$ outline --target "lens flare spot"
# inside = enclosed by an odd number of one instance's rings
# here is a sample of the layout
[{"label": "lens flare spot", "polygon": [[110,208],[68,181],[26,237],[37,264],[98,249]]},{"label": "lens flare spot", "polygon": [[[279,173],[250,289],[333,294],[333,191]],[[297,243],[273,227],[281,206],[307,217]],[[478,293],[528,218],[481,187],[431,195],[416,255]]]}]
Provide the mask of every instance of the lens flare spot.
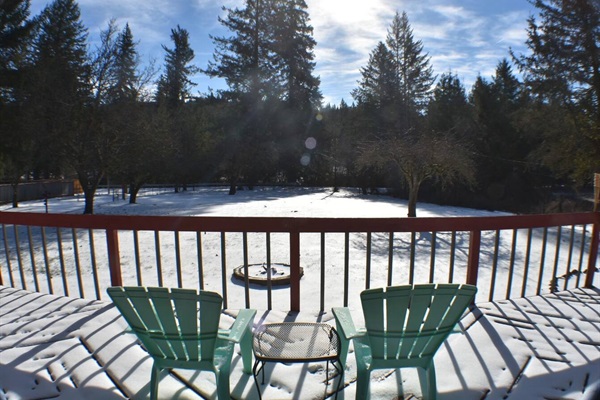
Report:
[{"label": "lens flare spot", "polygon": [[312,150],[317,147],[317,142],[315,138],[313,137],[308,137],[305,141],[305,147],[310,150]]},{"label": "lens flare spot", "polygon": [[311,158],[309,154],[305,154],[301,157],[300,162],[303,166],[308,166],[310,163]]},{"label": "lens flare spot", "polygon": [[320,113],[318,113],[315,117],[317,121],[322,121],[323,119],[323,115]]}]

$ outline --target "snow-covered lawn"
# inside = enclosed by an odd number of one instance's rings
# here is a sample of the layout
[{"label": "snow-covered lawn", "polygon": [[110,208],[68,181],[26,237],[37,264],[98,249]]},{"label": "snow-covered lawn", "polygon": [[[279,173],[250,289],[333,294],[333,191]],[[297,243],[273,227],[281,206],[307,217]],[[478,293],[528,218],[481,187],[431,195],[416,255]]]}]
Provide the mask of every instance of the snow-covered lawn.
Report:
[{"label": "snow-covered lawn", "polygon": [[[131,204],[100,190],[95,203],[95,214],[111,215],[227,216],[385,218],[407,216],[406,201],[388,196],[362,195],[357,190],[343,189],[335,193],[325,188],[258,188],[252,191],[242,190],[230,197],[225,187],[202,187],[187,192],[140,195],[137,204]],[[173,232],[138,231],[138,248],[136,253],[134,234],[130,231],[122,231],[118,234],[124,285],[137,285],[140,273],[143,285],[158,285],[157,258],[161,262],[163,286],[177,286],[177,254],[175,250],[179,246],[184,286],[195,288],[199,286],[199,270],[202,265],[205,289],[227,294],[228,308],[245,307],[244,285],[231,277],[234,268],[244,264],[242,233],[226,232],[226,270],[223,276],[222,234],[215,232],[181,232],[176,239]],[[511,296],[521,292],[522,286],[526,287],[526,295],[535,294],[539,284],[543,292],[548,292],[557,254],[557,275],[587,267],[587,252],[579,252],[583,228],[576,225],[571,236],[571,227],[563,228],[558,242],[556,229],[548,230],[545,248],[543,229],[533,229],[528,253],[528,230],[501,230],[498,239],[498,258],[494,258],[496,231],[482,232],[477,302],[489,299],[494,262],[497,266],[493,298],[505,298],[509,279],[509,271],[513,269]],[[60,276],[64,261],[70,296],[78,293],[75,256],[80,260],[85,297],[95,298],[89,250],[90,238],[86,230],[74,233],[69,229],[61,229],[62,255],[57,247],[56,230],[47,228],[46,233],[50,258],[48,263],[56,293],[63,292]],[[301,282],[301,310],[319,311],[322,260],[320,233],[301,234],[301,265],[305,270]],[[325,308],[341,305],[341,282],[345,278],[345,233],[328,233],[325,238],[324,277]],[[348,277],[349,305],[358,306],[358,293],[366,287],[367,237],[366,233],[350,233],[348,240]],[[373,233],[372,239],[369,282],[371,287],[386,286],[388,277],[389,234]],[[392,284],[406,284],[409,279],[411,237],[409,233],[394,233]],[[414,283],[426,282],[430,279],[432,236],[431,232],[420,232],[415,237]],[[435,238],[434,282],[448,282],[450,273],[451,232],[438,232]],[[485,211],[419,203],[418,217],[501,216],[507,213]],[[465,282],[469,239],[469,232],[457,232],[452,282]],[[94,242],[100,281],[100,297],[105,298],[104,288],[110,285],[106,254],[106,240],[104,231],[94,231]],[[265,233],[248,233],[248,263],[260,264],[267,261]],[[273,233],[271,237],[271,262],[276,263],[289,263],[289,234]],[[79,197],[49,199],[49,212],[79,214],[83,211],[83,199]],[[38,277],[42,288],[47,288],[39,230],[32,228]],[[21,256],[29,289],[33,286],[27,239],[29,232],[21,228]],[[288,287],[273,289],[272,308],[282,310],[290,310]],[[267,291],[263,286],[251,289],[251,308],[268,309]],[[45,212],[44,203],[39,201],[22,203],[16,211],[7,205],[0,207],[0,211]],[[5,229],[9,242],[15,238],[11,229]],[[588,225],[584,240],[589,241],[591,229]],[[201,241],[202,256],[198,257],[198,237]],[[574,250],[569,254],[569,241],[574,239]],[[12,251],[11,256],[14,270],[17,255]],[[529,261],[530,269],[524,272],[525,259]],[[554,251],[557,241],[562,247],[559,252]],[[6,280],[8,274],[6,269],[0,269]],[[20,275],[14,271],[14,279],[18,282]],[[573,287],[576,278],[571,278],[569,287]],[[75,242],[76,238],[78,253],[74,254]],[[135,267],[138,258],[140,271]]]},{"label": "snow-covered lawn", "polygon": [[[467,334],[452,336],[436,357],[440,400],[501,399],[595,399],[592,388],[600,382],[600,304],[598,290],[577,290],[559,295],[540,296],[488,304],[495,232],[483,233],[478,308],[463,321]],[[142,399],[146,396],[150,362],[130,335],[124,334],[125,324],[108,303],[29,294],[2,287],[0,322],[0,389],[0,399],[24,398],[95,399],[121,398],[123,393],[111,387],[110,379],[116,380],[127,395]],[[353,189],[332,193],[328,189],[272,188],[238,192],[237,196],[227,196],[227,188],[204,188],[194,191],[141,196],[135,206],[101,192],[96,199],[96,214],[114,215],[342,217],[405,217],[406,201],[384,196],[362,195]],[[344,234],[328,234],[326,258],[326,314],[319,314],[320,234],[304,234],[301,245],[301,262],[305,274],[301,282],[301,315],[289,314],[289,289],[273,289],[273,311],[266,313],[266,289],[252,288],[251,307],[260,310],[255,323],[289,320],[331,321],[330,306],[339,306],[344,270]],[[323,364],[267,365],[267,385],[262,387],[265,399],[318,399],[328,392]],[[400,388],[408,396],[419,391],[417,375],[411,370],[400,373],[378,372],[372,375],[372,399],[397,399]],[[365,234],[350,235],[350,306],[358,322],[362,319],[357,295],[365,284]],[[205,288],[222,292],[221,242],[219,233],[202,233]],[[233,268],[243,263],[240,234],[227,233],[227,285],[230,309],[244,308],[244,287],[230,278]],[[180,239],[185,287],[198,287],[198,270],[196,233],[182,233]],[[139,232],[139,247],[144,285],[157,284],[154,232]],[[387,234],[373,235],[371,287],[387,284]],[[77,243],[66,229],[63,233],[64,257],[71,295],[78,295],[72,251],[74,246],[84,249],[90,244],[88,234],[76,232]],[[124,284],[137,284],[134,242],[130,231],[118,233]],[[505,295],[514,231],[501,231],[496,292]],[[174,240],[172,231],[159,233],[165,286],[176,286]],[[410,234],[394,236],[394,284],[406,283]],[[420,203],[417,210],[420,217],[453,216],[493,216],[506,214]],[[429,280],[431,233],[418,233],[415,283]],[[252,379],[242,374],[239,357],[235,357],[231,383],[234,399],[257,399]],[[543,233],[534,229],[531,242],[527,295],[533,295],[537,284]],[[447,282],[450,234],[440,233],[436,239],[435,281]],[[528,231],[518,231],[519,241],[512,261],[515,267],[513,295],[521,292]],[[464,282],[468,233],[458,233],[454,282]],[[81,214],[82,198],[50,199],[49,212]],[[290,257],[286,235],[272,234],[272,262],[286,262]],[[264,234],[249,235],[249,263],[265,262]],[[49,262],[57,294],[61,293],[55,233],[47,232],[48,252],[55,255]],[[199,398],[191,390],[182,388],[174,376],[167,376],[162,388],[174,398]],[[181,379],[188,380],[203,395],[214,394],[210,375],[180,374]],[[342,398],[354,398],[356,372],[353,353],[349,355]],[[0,211],[45,212],[43,202],[26,202],[16,210],[0,205]],[[95,298],[85,254],[80,254],[87,297]],[[98,266],[103,287],[109,286],[106,262],[99,255]],[[106,238],[98,231],[94,238],[98,255],[105,251]],[[559,276],[566,270],[568,252],[561,251],[558,258]],[[569,245],[571,230],[563,228],[558,242]],[[545,292],[553,265],[550,261],[542,278]],[[22,264],[31,276],[27,251],[22,251]],[[576,253],[583,228],[575,226]],[[5,254],[1,254],[3,278],[7,280]],[[557,233],[548,232],[548,243],[557,243]],[[8,240],[14,240],[10,229],[4,230]],[[42,260],[39,247],[34,249],[38,261]],[[42,288],[46,277],[39,271]]]}]

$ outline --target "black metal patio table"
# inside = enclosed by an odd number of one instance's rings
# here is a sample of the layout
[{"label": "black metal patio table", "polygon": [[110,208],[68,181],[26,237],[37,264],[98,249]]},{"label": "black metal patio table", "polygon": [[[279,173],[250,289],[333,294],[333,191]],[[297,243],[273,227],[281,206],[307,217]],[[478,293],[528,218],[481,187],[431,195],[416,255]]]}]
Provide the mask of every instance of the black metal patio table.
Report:
[{"label": "black metal patio table", "polygon": [[258,327],[253,334],[253,349],[255,357],[255,362],[253,368],[253,375],[260,399],[262,399],[257,376],[262,370],[262,382],[264,386],[264,367],[266,362],[295,363],[305,363],[326,361],[326,382],[329,378],[329,363],[331,362],[336,370],[340,375],[336,391],[335,399],[343,379],[344,366],[339,365],[340,339],[336,330],[331,325],[324,323],[294,322],[282,322],[265,324]]}]

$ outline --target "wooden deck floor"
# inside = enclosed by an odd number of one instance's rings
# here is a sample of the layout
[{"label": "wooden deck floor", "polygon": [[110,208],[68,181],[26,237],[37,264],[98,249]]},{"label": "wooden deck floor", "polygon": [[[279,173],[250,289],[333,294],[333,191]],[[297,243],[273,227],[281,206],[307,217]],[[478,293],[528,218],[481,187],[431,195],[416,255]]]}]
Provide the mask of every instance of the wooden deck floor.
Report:
[{"label": "wooden deck floor", "polygon": [[[480,304],[462,320],[465,334],[452,335],[435,357],[439,396],[440,400],[499,399],[600,399],[600,291],[596,289],[578,289],[551,295]],[[147,399],[151,360],[130,334],[126,333],[126,324],[110,303],[46,295],[0,286],[0,399]],[[331,396],[337,381],[332,368],[327,378],[323,362],[314,364],[266,365],[266,379],[269,383],[261,387],[264,399],[317,399]],[[162,375],[159,397],[167,399],[202,399],[216,396],[212,374],[178,371]],[[417,374],[409,370],[400,372],[383,371],[372,374],[371,395],[373,399],[420,398]],[[232,396],[236,399],[258,399],[252,377],[242,373],[240,356],[235,354],[231,379]],[[320,316],[259,311],[255,323],[287,320],[312,321],[318,319],[331,322],[331,312]],[[337,398],[355,399],[356,370],[353,357],[350,353],[344,381],[344,389]],[[232,324],[233,316],[225,312],[222,325]]]}]

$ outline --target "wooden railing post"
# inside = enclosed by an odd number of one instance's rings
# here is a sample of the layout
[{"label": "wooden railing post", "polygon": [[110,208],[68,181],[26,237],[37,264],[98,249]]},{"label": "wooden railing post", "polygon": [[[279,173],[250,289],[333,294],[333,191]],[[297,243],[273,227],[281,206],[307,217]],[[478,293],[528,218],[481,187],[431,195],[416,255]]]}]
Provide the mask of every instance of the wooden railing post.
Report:
[{"label": "wooden railing post", "polygon": [[290,232],[290,305],[291,311],[300,311],[300,234],[297,232]]},{"label": "wooden railing post", "polygon": [[481,231],[471,231],[470,234],[468,261],[466,279],[466,283],[472,285],[476,286],[477,282],[479,263],[480,252],[481,236]]},{"label": "wooden railing post", "polygon": [[594,275],[596,271],[596,262],[598,257],[598,253],[600,238],[600,212],[597,212],[596,218],[593,227],[592,235],[590,244],[589,257],[585,283],[584,287],[588,288],[592,288]]},{"label": "wooden railing post", "polygon": [[109,266],[111,281],[111,286],[122,286],[122,275],[121,271],[120,258],[118,236],[118,231],[113,229],[107,229],[106,231],[107,245]]}]

